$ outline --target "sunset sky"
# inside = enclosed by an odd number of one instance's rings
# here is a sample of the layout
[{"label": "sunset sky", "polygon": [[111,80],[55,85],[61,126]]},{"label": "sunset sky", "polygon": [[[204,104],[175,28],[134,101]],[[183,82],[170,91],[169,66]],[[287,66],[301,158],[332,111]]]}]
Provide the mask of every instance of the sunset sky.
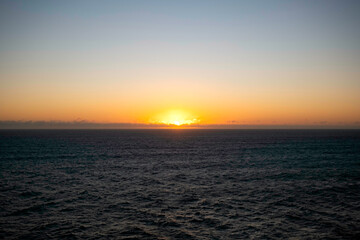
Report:
[{"label": "sunset sky", "polygon": [[315,125],[360,126],[360,2],[343,0],[303,1],[249,1],[195,1],[129,1],[4,1],[0,0],[0,121],[44,121],[147,124],[185,124],[208,125],[218,124],[251,125]]}]

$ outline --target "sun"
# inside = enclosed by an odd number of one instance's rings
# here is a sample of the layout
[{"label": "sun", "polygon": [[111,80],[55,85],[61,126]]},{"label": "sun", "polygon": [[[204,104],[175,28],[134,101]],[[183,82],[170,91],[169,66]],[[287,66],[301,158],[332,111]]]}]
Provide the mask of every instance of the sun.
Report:
[{"label": "sun", "polygon": [[194,117],[194,115],[182,110],[171,110],[155,115],[149,122],[153,124],[161,124],[166,125],[170,127],[176,127],[190,125],[200,123],[200,120],[196,117]]}]

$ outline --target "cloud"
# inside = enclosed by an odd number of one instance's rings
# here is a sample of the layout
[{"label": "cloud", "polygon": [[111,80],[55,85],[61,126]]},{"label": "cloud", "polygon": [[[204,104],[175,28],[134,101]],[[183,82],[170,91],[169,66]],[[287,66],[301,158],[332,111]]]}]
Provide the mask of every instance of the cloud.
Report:
[{"label": "cloud", "polygon": [[[175,126],[176,125],[171,125],[151,123],[148,124],[144,123],[111,123],[91,122],[84,120],[78,119],[74,121],[0,121],[0,129],[125,129],[148,128],[163,128]],[[191,125],[183,125],[180,127],[192,128],[196,128],[201,126],[197,124]]]},{"label": "cloud", "polygon": [[318,121],[316,122],[312,122],[316,125],[326,125],[330,123],[327,121]]},{"label": "cloud", "polygon": [[[142,129],[178,127],[174,125],[156,124],[134,123],[103,123],[91,122],[84,120],[79,119],[74,121],[0,121],[0,129]],[[196,128],[207,129],[306,129],[329,128],[360,128],[359,121],[351,124],[342,124],[332,125],[326,122],[318,122],[311,125],[298,125],[276,124],[239,124],[234,121],[229,121],[228,124],[201,124],[183,125],[179,127],[183,128],[187,128],[192,129]]]},{"label": "cloud", "polygon": [[75,121],[68,121],[70,122],[62,121],[0,121],[0,128],[3,129],[92,129],[96,129],[101,128],[99,129],[125,128],[137,128],[158,127],[162,127],[157,124],[148,124],[126,123],[103,123],[91,122],[84,120],[77,120]]}]

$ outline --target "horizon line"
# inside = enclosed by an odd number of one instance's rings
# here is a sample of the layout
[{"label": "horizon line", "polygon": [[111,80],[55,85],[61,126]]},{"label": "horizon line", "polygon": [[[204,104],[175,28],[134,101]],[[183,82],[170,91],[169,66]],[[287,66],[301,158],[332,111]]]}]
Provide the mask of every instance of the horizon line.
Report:
[{"label": "horizon line", "polygon": [[203,124],[181,125],[179,126],[175,125],[143,123],[115,123],[93,122],[83,120],[79,121],[26,121],[22,120],[18,121],[14,120],[10,120],[6,121],[0,121],[0,129],[4,130],[9,129],[16,129],[20,130],[33,129],[86,129],[127,129],[360,129],[360,122],[348,123],[340,123],[316,122],[309,124],[236,124],[232,123],[226,124]]}]

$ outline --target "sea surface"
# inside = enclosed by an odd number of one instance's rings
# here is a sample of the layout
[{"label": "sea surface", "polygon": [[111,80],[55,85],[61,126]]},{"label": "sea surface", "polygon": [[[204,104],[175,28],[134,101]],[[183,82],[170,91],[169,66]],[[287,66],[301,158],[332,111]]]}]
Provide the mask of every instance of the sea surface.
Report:
[{"label": "sea surface", "polygon": [[356,130],[194,130],[175,129],[171,130],[0,130],[0,239],[216,239],[360,239],[360,131]]}]

